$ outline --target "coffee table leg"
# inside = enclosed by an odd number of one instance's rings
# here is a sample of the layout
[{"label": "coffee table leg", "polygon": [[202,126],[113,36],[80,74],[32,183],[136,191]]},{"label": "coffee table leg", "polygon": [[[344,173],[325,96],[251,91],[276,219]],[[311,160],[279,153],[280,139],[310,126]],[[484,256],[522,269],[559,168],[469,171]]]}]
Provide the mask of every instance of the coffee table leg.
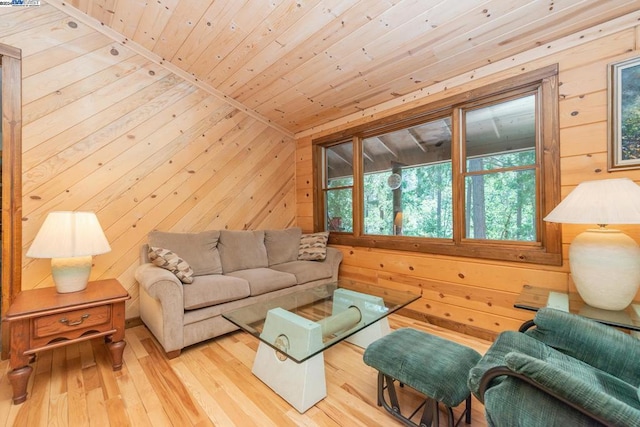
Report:
[{"label": "coffee table leg", "polygon": [[33,370],[32,366],[27,365],[16,369],[14,369],[7,374],[10,383],[12,387],[13,393],[13,404],[19,404],[23,402],[27,399],[27,385],[31,374]]},{"label": "coffee table leg", "polygon": [[303,413],[325,397],[326,397],[326,383],[323,353],[321,353],[301,363],[297,363],[288,358],[283,358],[282,354],[260,341],[252,371],[256,376],[301,413]]}]

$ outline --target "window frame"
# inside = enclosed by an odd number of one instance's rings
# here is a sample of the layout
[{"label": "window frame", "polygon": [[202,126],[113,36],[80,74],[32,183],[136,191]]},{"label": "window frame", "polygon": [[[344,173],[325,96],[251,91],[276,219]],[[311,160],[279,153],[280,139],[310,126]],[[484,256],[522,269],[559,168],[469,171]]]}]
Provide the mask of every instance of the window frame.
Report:
[{"label": "window frame", "polygon": [[[0,43],[0,70],[2,74],[0,92],[0,102],[2,102],[2,115],[1,119],[2,133],[2,191],[2,260],[1,275],[2,281],[0,313],[3,319],[11,304],[22,288],[22,158],[22,51],[17,48]],[[0,358],[4,359],[8,358],[9,344],[9,333],[8,322],[1,322]]]},{"label": "window frame", "polygon": [[[353,232],[331,232],[329,242],[332,244],[428,253],[432,254],[553,265],[562,265],[561,225],[541,220],[560,200],[560,166],[558,64],[549,66],[458,94],[312,140],[314,173],[314,230],[319,231],[326,230],[323,149],[328,146],[351,141],[353,145]],[[458,146],[462,129],[462,109],[475,104],[483,104],[497,98],[528,92],[537,87],[540,95],[536,114],[539,137],[536,142],[537,170],[536,218],[539,240],[532,242],[469,239],[464,237],[465,206],[464,199],[464,147]],[[450,116],[452,120],[452,150],[453,222],[453,239],[436,239],[421,237],[374,235],[363,235],[363,191],[364,181],[361,143],[364,138],[413,126],[444,115]]]}]

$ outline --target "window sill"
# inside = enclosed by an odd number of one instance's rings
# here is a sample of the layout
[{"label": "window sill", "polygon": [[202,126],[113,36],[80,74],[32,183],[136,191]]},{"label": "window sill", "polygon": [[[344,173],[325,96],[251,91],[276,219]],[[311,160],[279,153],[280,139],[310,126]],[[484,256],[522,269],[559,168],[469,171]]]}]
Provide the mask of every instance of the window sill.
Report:
[{"label": "window sill", "polygon": [[356,237],[347,234],[332,232],[329,239],[329,244],[385,249],[428,254],[514,262],[535,264],[552,265],[558,266],[562,265],[562,254],[548,253],[543,247],[530,245],[509,244],[497,245],[490,242],[484,243],[472,243],[467,241],[462,244],[456,244],[452,241],[445,241],[439,242],[429,239],[387,236],[372,236]]}]

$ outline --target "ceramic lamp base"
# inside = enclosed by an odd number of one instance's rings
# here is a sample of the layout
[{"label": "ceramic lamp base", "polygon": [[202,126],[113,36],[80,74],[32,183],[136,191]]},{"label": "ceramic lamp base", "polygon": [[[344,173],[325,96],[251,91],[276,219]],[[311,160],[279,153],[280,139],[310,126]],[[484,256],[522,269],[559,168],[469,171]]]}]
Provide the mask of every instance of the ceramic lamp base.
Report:
[{"label": "ceramic lamp base", "polygon": [[85,256],[81,257],[59,258],[52,258],[51,261],[52,276],[58,293],[68,293],[80,291],[85,289],[89,280],[92,264],[92,256]]},{"label": "ceramic lamp base", "polygon": [[571,273],[578,292],[584,301],[590,306],[608,310],[623,310],[631,303],[638,291],[640,284],[640,249],[635,241],[620,231],[602,228],[603,229],[589,229],[579,235],[572,241],[569,252],[570,266]]}]

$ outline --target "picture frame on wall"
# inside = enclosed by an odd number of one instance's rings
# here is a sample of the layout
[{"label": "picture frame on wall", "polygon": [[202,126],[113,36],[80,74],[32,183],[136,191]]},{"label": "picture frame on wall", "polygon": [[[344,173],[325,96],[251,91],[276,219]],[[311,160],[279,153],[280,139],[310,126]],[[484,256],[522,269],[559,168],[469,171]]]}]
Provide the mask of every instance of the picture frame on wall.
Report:
[{"label": "picture frame on wall", "polygon": [[640,56],[614,63],[608,65],[608,125],[609,129],[608,164],[608,171],[640,168]]}]

